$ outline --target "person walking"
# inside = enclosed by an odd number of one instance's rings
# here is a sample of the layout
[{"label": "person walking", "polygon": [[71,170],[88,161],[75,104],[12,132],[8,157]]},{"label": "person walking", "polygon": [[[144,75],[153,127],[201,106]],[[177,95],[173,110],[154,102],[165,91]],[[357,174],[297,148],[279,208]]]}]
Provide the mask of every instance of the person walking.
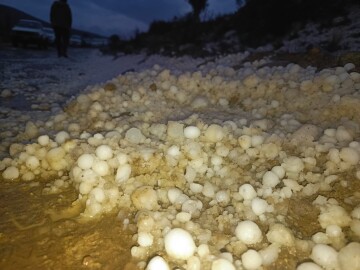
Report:
[{"label": "person walking", "polygon": [[55,33],[55,42],[57,50],[58,57],[68,57],[67,53],[67,49],[69,44],[71,27],[72,25],[72,14],[71,9],[66,0],[57,0],[52,3],[50,14],[50,21]]}]

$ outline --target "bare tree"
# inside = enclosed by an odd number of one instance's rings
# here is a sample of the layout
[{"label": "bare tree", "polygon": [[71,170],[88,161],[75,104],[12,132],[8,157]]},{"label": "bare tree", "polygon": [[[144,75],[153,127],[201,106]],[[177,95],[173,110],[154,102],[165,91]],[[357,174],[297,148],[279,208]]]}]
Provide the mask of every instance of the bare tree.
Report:
[{"label": "bare tree", "polygon": [[190,5],[192,6],[194,18],[197,20],[199,20],[201,12],[203,12],[207,5],[207,0],[187,0]]}]

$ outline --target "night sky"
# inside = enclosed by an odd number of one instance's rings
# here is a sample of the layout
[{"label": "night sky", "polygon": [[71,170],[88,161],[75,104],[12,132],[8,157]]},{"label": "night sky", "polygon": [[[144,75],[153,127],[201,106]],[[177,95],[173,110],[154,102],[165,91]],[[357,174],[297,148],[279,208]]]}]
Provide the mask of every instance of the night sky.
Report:
[{"label": "night sky", "polygon": [[[130,37],[136,29],[142,31],[146,31],[150,23],[155,20],[170,20],[176,16],[180,17],[191,11],[191,7],[186,0],[67,0],[73,12],[73,27],[77,29],[88,31],[108,36],[112,34],[117,34],[123,37]],[[0,4],[8,5],[45,21],[49,21],[49,11],[53,0],[0,0]],[[207,18],[222,14],[230,13],[236,11],[236,0],[208,0],[208,8],[204,15]]]}]

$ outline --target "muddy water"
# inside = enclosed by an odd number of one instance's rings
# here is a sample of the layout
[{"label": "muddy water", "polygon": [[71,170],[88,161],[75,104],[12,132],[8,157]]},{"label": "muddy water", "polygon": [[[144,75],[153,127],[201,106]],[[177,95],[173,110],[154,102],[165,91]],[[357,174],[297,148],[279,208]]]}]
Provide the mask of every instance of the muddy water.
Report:
[{"label": "muddy water", "polygon": [[84,223],[76,218],[66,218],[54,221],[45,213],[50,209],[61,212],[75,199],[75,193],[70,189],[61,194],[53,195],[42,195],[42,185],[32,187],[27,183],[3,183],[0,188],[0,269],[129,269],[136,269],[135,264],[131,262],[130,247],[134,244],[131,237],[133,233],[129,230],[124,228],[121,222],[113,215],[106,216],[99,220]]}]

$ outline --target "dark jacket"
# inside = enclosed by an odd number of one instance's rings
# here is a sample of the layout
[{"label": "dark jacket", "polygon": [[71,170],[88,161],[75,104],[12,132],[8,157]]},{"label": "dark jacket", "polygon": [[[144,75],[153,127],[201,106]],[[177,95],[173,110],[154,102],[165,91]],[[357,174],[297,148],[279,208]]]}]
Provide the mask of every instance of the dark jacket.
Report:
[{"label": "dark jacket", "polygon": [[71,10],[68,4],[65,2],[58,0],[59,1],[54,1],[51,7],[50,17],[50,21],[53,27],[56,27],[71,28],[72,22],[72,15]]}]

